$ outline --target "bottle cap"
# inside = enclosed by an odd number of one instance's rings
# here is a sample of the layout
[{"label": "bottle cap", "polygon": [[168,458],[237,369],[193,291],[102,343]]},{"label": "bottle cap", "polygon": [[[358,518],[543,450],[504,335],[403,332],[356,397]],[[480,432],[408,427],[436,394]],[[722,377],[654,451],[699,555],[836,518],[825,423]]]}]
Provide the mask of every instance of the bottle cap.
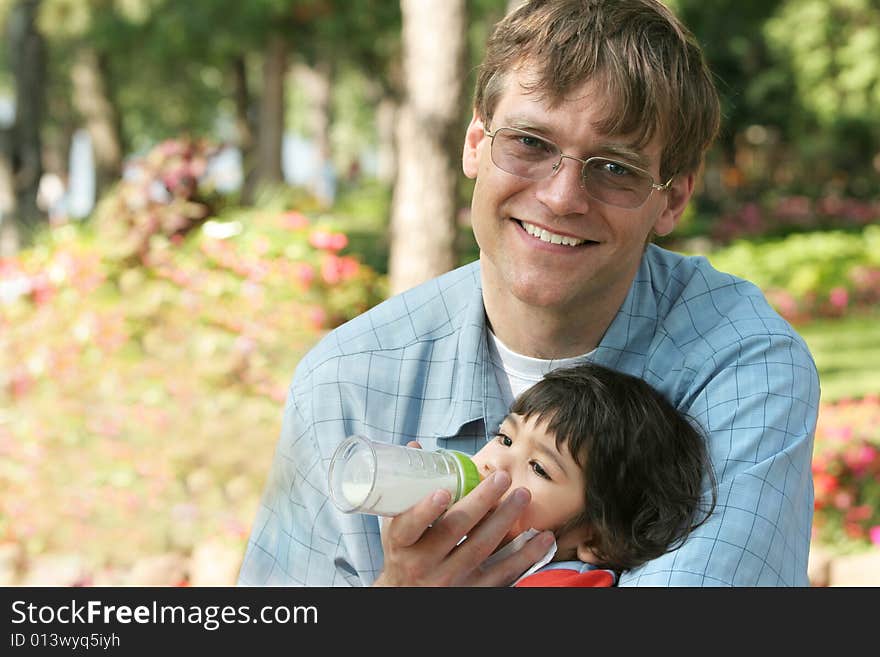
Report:
[{"label": "bottle cap", "polygon": [[467,454],[453,450],[447,450],[457,459],[462,475],[462,486],[461,497],[463,497],[471,491],[480,483],[481,479],[478,469],[476,465]]}]

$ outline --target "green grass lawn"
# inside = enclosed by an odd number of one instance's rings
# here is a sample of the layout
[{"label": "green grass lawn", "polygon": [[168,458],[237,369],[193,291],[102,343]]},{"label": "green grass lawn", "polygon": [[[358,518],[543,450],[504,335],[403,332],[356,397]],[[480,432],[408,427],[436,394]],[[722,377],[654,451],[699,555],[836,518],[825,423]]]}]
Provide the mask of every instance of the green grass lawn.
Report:
[{"label": "green grass lawn", "polygon": [[823,401],[830,402],[847,398],[861,398],[867,394],[880,392],[880,310],[869,313],[849,316],[838,319],[818,320],[795,327],[809,345],[819,370]]}]

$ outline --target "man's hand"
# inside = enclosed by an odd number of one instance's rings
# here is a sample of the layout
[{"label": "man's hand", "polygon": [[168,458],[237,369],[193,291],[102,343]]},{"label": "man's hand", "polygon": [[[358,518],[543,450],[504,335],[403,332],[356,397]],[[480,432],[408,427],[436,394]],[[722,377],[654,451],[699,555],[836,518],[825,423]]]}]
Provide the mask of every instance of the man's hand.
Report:
[{"label": "man's hand", "polygon": [[506,472],[497,471],[478,485],[472,492],[454,504],[444,513],[451,500],[450,492],[443,490],[433,493],[405,512],[387,521],[383,528],[384,569],[373,586],[504,586],[512,582],[546,553],[553,541],[553,532],[545,531],[535,536],[520,550],[485,569],[479,567],[495,550],[530,501],[530,492],[523,488],[517,489],[498,503],[512,482]]}]

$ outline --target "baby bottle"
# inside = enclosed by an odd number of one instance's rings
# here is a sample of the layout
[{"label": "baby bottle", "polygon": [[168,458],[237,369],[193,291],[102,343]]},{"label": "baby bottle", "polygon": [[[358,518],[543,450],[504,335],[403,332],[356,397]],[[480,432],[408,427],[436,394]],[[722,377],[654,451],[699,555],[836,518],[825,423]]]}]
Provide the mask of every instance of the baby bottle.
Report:
[{"label": "baby bottle", "polygon": [[374,441],[359,435],[351,435],[337,447],[329,465],[329,491],[334,504],[342,511],[348,513],[362,513],[383,516],[394,516],[413,506],[431,492],[441,489],[449,490],[453,503],[469,492],[481,481],[477,467],[465,453],[443,449],[431,451]]}]

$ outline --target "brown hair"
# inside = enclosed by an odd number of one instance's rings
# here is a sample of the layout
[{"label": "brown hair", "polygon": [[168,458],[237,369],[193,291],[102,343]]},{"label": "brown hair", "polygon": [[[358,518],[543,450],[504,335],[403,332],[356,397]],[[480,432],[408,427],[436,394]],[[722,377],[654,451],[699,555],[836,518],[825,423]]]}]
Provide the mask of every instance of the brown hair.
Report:
[{"label": "brown hair", "polygon": [[603,119],[595,126],[606,135],[633,135],[637,146],[644,146],[657,134],[665,143],[659,169],[663,179],[680,173],[696,173],[720,126],[720,106],[718,94],[700,48],[693,35],[665,6],[654,0],[529,0],[507,15],[496,26],[489,39],[483,63],[479,68],[474,102],[477,114],[488,123],[504,89],[506,74],[521,67],[536,75],[526,88],[548,99],[554,106],[589,79],[598,83],[608,100]]},{"label": "brown hair", "polygon": [[552,371],[516,399],[509,411],[527,419],[533,415],[554,436],[558,447],[565,446],[585,474],[584,511],[568,522],[563,529],[585,525],[592,529],[588,545],[606,567],[619,571],[631,569],[680,546],[691,532],[707,520],[715,507],[717,494],[714,474],[703,435],[689,419],[642,379],[591,363]]}]

